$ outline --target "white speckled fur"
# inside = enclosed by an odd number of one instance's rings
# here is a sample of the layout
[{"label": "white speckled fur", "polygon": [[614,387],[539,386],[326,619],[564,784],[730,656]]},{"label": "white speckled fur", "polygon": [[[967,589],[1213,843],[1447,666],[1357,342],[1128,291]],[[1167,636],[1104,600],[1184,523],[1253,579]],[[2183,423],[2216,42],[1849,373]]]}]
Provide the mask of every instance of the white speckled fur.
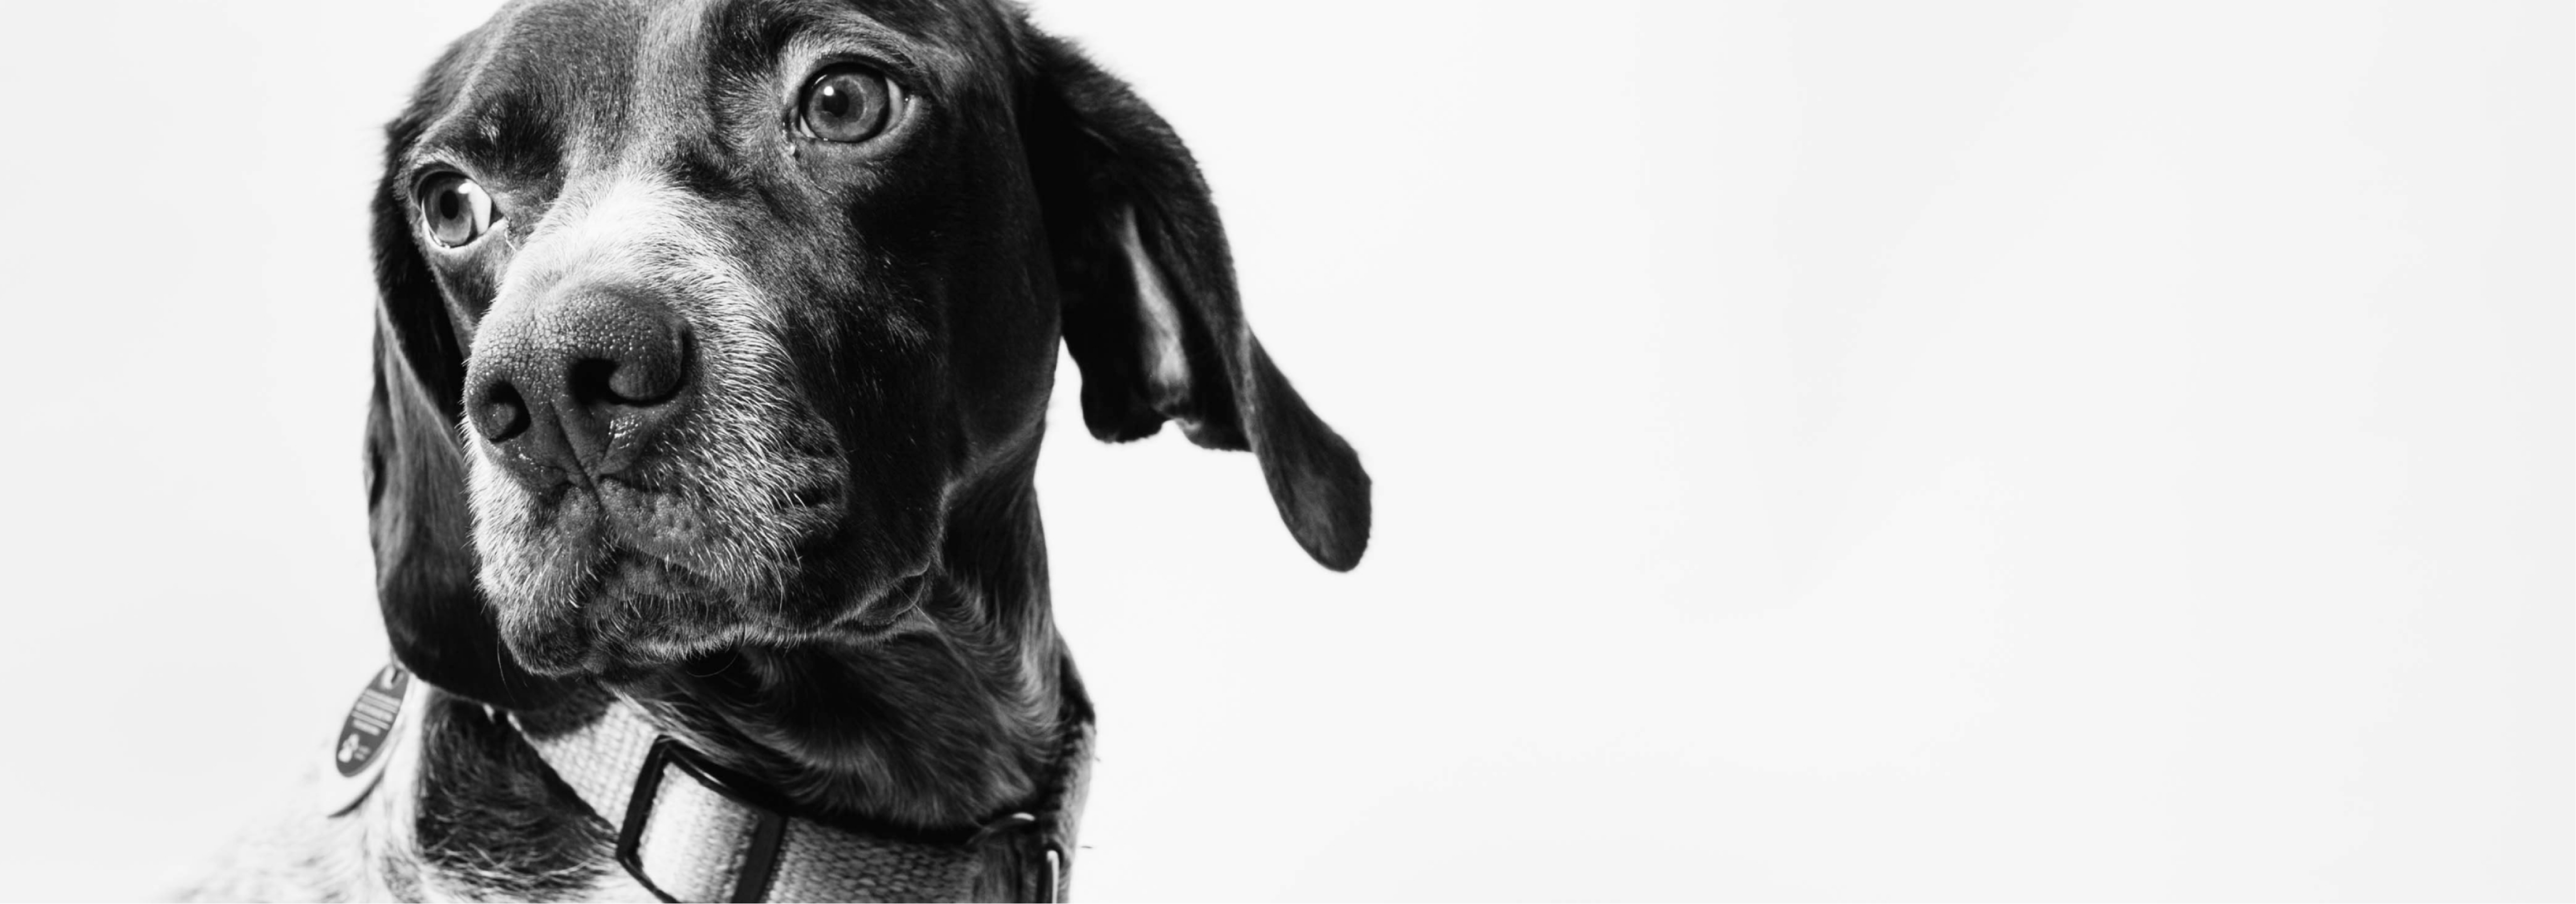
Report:
[{"label": "white speckled fur", "polygon": [[[634,287],[666,301],[692,325],[698,344],[698,403],[660,445],[671,462],[661,504],[688,517],[699,535],[673,562],[738,598],[773,595],[785,584],[794,559],[792,525],[770,515],[807,481],[787,453],[786,426],[805,416],[789,391],[788,363],[774,306],[709,237],[720,234],[686,195],[633,166],[606,180],[569,187],[514,257],[486,322],[509,316],[518,307],[547,303],[550,290],[568,283]],[[515,613],[572,606],[579,587],[594,575],[548,564],[598,561],[584,545],[597,539],[542,529],[545,512],[534,495],[505,474],[493,445],[466,428],[480,581],[506,619]],[[742,639],[709,634],[692,653]]]}]

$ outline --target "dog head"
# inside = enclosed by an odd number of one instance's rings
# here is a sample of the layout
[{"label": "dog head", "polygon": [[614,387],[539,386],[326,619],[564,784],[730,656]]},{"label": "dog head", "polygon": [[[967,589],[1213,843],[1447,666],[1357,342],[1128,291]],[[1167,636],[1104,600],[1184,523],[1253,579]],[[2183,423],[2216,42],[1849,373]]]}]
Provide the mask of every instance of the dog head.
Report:
[{"label": "dog head", "polygon": [[512,4],[445,52],[392,126],[373,222],[380,296],[376,386],[369,426],[370,500],[382,606],[399,658],[432,682],[483,701],[527,706],[553,693],[555,677],[648,668],[731,646],[866,637],[897,625],[938,570],[954,503],[987,481],[1025,478],[1038,443],[1060,340],[1080,365],[1085,422],[1104,441],[1142,438],[1172,419],[1200,446],[1254,451],[1292,536],[1322,565],[1346,570],[1360,559],[1369,529],[1368,480],[1350,447],[1308,409],[1254,338],[1239,311],[1227,243],[1206,188],[1182,142],[1124,85],[999,3],[539,0]]}]

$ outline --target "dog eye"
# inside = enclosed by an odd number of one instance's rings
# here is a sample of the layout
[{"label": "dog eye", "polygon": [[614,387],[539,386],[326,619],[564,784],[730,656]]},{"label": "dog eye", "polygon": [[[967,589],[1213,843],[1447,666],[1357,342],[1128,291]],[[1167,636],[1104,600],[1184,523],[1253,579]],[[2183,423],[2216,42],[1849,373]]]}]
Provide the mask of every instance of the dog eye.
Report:
[{"label": "dog eye", "polygon": [[806,128],[815,137],[831,142],[852,143],[864,141],[882,132],[893,119],[896,106],[901,100],[900,91],[880,74],[868,69],[846,67],[825,71],[808,85],[801,103],[801,115]]},{"label": "dog eye", "polygon": [[445,173],[424,181],[418,193],[418,202],[423,214],[424,226],[436,242],[447,247],[462,247],[489,231],[494,217],[492,198],[475,182],[459,174]]}]

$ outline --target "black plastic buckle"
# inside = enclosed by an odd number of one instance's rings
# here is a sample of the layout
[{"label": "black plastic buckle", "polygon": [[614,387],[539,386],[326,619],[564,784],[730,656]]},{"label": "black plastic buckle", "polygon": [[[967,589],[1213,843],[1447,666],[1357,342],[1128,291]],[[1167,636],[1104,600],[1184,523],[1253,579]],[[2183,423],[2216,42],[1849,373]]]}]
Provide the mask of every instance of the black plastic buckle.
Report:
[{"label": "black plastic buckle", "polygon": [[675,765],[721,796],[754,810],[760,815],[730,898],[733,902],[758,902],[764,899],[782,853],[787,817],[776,810],[745,798],[712,773],[693,751],[668,736],[657,736],[636,778],[617,841],[614,859],[643,887],[663,902],[678,902],[648,877],[641,862],[640,843],[667,767]]}]

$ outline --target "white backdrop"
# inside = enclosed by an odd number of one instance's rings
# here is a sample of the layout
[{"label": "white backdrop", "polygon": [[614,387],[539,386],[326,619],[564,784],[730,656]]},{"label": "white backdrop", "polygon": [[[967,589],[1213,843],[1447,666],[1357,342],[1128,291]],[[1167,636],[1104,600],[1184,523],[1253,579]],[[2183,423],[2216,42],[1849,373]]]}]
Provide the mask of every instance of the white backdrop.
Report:
[{"label": "white backdrop", "polygon": [[[1104,714],[1079,890],[1087,898],[2479,898],[2576,896],[2576,50],[2569,5],[1149,3],[1042,0],[1037,16],[1133,80],[1192,143],[1226,212],[1253,323],[1314,406],[1358,445],[1377,481],[1377,539],[1352,575],[1313,567],[1280,528],[1250,457],[1198,451],[1175,436],[1105,448],[1080,431],[1068,367],[1042,472],[1060,616]],[[371,597],[359,459],[370,306],[363,218],[383,121],[439,46],[489,10],[488,3],[15,3],[0,41],[5,477],[6,631],[0,631],[0,898],[122,898],[151,893],[196,860],[320,742],[384,648]]]}]

